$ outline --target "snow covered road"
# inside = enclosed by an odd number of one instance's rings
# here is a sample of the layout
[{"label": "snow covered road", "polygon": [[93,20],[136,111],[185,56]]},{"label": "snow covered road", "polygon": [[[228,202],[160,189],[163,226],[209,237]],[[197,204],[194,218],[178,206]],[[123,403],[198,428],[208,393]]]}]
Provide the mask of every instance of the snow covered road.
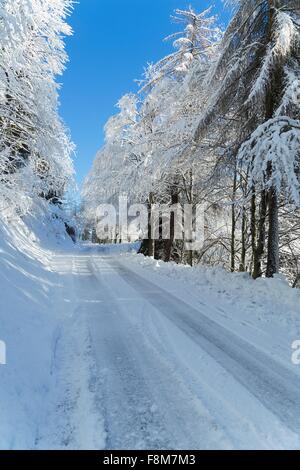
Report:
[{"label": "snow covered road", "polygon": [[260,347],[215,319],[217,298],[210,303],[201,300],[200,292],[198,302],[188,296],[181,295],[182,287],[178,281],[172,282],[172,288],[159,274],[154,281],[117,254],[88,250],[78,253],[56,256],[52,267],[68,280],[66,288],[73,299],[77,299],[73,315],[86,322],[91,346],[91,357],[95,364],[91,381],[97,411],[102,423],[103,430],[97,445],[97,436],[93,436],[95,447],[113,449],[191,449],[248,448],[299,448],[300,424],[300,380],[298,371],[285,361],[273,357]]}]

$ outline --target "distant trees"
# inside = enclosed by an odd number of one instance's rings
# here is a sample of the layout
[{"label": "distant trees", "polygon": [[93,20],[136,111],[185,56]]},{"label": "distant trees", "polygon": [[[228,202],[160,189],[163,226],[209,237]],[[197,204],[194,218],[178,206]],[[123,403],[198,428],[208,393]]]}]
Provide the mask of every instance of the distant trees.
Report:
[{"label": "distant trees", "polygon": [[143,250],[150,255],[190,263],[221,264],[232,270],[249,271],[255,279],[265,274],[271,277],[282,269],[293,282],[299,270],[300,247],[296,240],[299,235],[300,91],[300,6],[298,0],[241,0],[228,2],[234,5],[234,14],[223,38],[215,18],[209,16],[209,10],[199,14],[192,10],[176,11],[175,21],[184,25],[184,31],[169,37],[174,39],[175,52],[148,68],[138,96],[129,95],[123,99],[120,115],[110,120],[107,129],[109,136],[106,145],[95,161],[94,168],[86,182],[84,193],[86,204],[90,203],[91,212],[103,198],[102,187],[109,186],[114,193],[129,192],[132,200],[156,201],[171,205],[175,200],[179,203],[205,204],[205,245],[192,253],[185,244],[171,240],[171,244],[159,244],[156,250]]},{"label": "distant trees", "polygon": [[[201,89],[196,82],[204,77],[221,36],[221,30],[213,25],[217,18],[209,16],[209,9],[199,15],[191,9],[187,11],[177,10],[175,20],[184,25],[184,31],[175,35],[174,47],[176,51],[157,63],[148,67],[138,95],[126,95],[119,103],[120,113],[109,120],[106,126],[106,145],[99,153],[95,161],[94,166],[83,190],[85,209],[91,208],[90,215],[95,209],[94,201],[111,200],[113,192],[128,194],[131,199],[147,203],[162,202],[167,204],[178,199],[183,190],[187,174],[190,170],[191,163],[177,160],[183,149],[193,137],[202,102]],[[168,259],[171,255],[173,247],[163,243],[154,243],[151,239],[151,224],[149,237],[144,246],[145,252]],[[107,191],[111,192],[108,197],[103,195]]]},{"label": "distant trees", "polygon": [[64,48],[63,36],[71,34],[71,30],[65,21],[71,10],[72,0],[2,0],[0,7],[0,174],[0,197],[18,206],[24,201],[23,195],[29,197],[42,196],[49,200],[54,200],[62,195],[73,173],[72,163],[70,157],[73,148],[62,122],[58,115],[58,85],[55,77],[63,72],[67,58]]}]

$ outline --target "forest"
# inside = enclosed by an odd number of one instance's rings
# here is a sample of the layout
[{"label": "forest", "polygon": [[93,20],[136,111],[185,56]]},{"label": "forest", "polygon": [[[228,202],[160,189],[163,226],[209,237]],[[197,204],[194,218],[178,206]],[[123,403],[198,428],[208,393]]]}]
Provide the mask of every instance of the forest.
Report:
[{"label": "forest", "polygon": [[[120,194],[126,194],[131,202],[142,202],[150,207],[154,204],[205,206],[205,242],[200,250],[192,251],[186,248],[188,240],[175,240],[171,222],[171,240],[151,240],[151,222],[141,250],[145,254],[166,261],[172,260],[189,264],[221,265],[232,271],[249,272],[255,279],[264,275],[271,277],[280,272],[284,273],[294,287],[299,284],[300,254],[299,172],[300,124],[300,71],[299,50],[300,44],[299,1],[253,0],[228,2],[233,10],[233,16],[226,30],[222,30],[217,17],[212,15],[211,8],[198,13],[193,9],[176,11],[172,19],[179,30],[165,39],[172,42],[175,51],[153,64],[148,64],[136,94],[130,93],[122,97],[118,103],[119,113],[110,118],[105,126],[106,140],[104,147],[99,151],[83,189],[83,211],[88,227],[93,229],[97,223],[96,210],[100,202],[115,203]],[[119,238],[116,232],[110,239]]]}]

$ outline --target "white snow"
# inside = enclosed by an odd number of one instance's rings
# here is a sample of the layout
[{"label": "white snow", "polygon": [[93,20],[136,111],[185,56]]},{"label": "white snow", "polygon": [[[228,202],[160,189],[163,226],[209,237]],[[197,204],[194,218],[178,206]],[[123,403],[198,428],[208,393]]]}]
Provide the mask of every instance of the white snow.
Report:
[{"label": "white snow", "polygon": [[142,271],[153,280],[159,275],[184,285],[180,292],[187,291],[197,297],[201,294],[201,298],[205,297],[209,299],[214,298],[214,303],[224,305],[230,312],[229,320],[244,321],[249,320],[258,328],[268,329],[270,327],[278,328],[279,332],[283,331],[293,337],[300,336],[300,289],[291,289],[285,277],[277,274],[274,279],[263,278],[255,280],[247,273],[229,273],[221,267],[214,267],[196,266],[192,268],[187,265],[179,265],[173,262],[168,263],[133,253],[125,255],[133,267]]},{"label": "white snow", "polygon": [[[91,435],[97,425],[97,416],[91,412],[93,404],[90,398],[89,383],[89,369],[92,363],[88,358],[88,343],[85,331],[79,320],[74,320],[73,315],[76,305],[73,298],[65,299],[68,280],[60,278],[56,272],[51,271],[51,264],[55,252],[63,251],[65,254],[74,249],[73,244],[63,233],[62,223],[39,211],[36,218],[29,217],[26,224],[17,218],[0,222],[0,281],[1,285],[0,308],[0,339],[5,342],[7,351],[7,365],[0,365],[0,449],[69,448],[87,448],[92,445]],[[82,416],[89,415],[87,430],[81,426]],[[98,443],[101,443],[100,433]]]},{"label": "white snow", "polygon": [[[58,220],[54,221],[40,214],[36,220],[29,218],[26,223],[16,219],[1,223],[0,262],[1,294],[0,299],[0,339],[7,344],[7,365],[0,365],[0,449],[115,449],[191,449],[300,448],[299,385],[300,367],[292,364],[292,343],[300,337],[299,311],[300,290],[291,290],[283,279],[253,281],[245,274],[229,274],[220,269],[190,268],[156,261],[131,252],[136,247],[131,245],[101,246],[84,245],[76,247],[66,238],[61,238],[62,228]],[[48,226],[48,238],[42,237],[44,223]]]}]

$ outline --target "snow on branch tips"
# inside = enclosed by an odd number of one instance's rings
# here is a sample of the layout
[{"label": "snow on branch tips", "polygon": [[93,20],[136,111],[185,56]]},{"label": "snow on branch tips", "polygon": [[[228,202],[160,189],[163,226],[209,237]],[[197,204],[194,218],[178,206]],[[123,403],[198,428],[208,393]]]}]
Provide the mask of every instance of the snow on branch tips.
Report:
[{"label": "snow on branch tips", "polygon": [[248,141],[243,144],[239,152],[238,158],[241,165],[249,165],[251,169],[249,177],[250,186],[268,189],[274,187],[279,195],[282,188],[288,201],[300,205],[300,180],[299,176],[300,164],[300,122],[283,116],[279,116],[266,122],[257,128]]},{"label": "snow on branch tips", "polygon": [[[71,156],[74,148],[58,112],[59,105],[57,76],[63,73],[68,58],[65,50],[64,37],[72,33],[70,26],[65,22],[72,8],[73,0],[29,0],[23,1],[8,0],[1,2],[0,11],[1,30],[0,35],[1,44],[0,57],[0,173],[1,177],[0,188],[0,198],[11,198],[12,205],[19,206],[19,201],[24,199],[19,195],[26,195],[29,199],[41,196],[48,200],[54,194],[61,197],[73,177],[73,167]],[[41,172],[41,168],[48,170]]]},{"label": "snow on branch tips", "polygon": [[291,54],[296,43],[296,39],[299,34],[299,32],[295,25],[292,18],[289,14],[282,11],[276,10],[274,21],[274,30],[273,39],[268,46],[259,74],[255,82],[248,98],[247,103],[256,102],[264,97],[270,83],[272,74],[277,67],[287,62]]},{"label": "snow on branch tips", "polygon": [[175,23],[186,25],[184,30],[172,34],[165,38],[165,41],[173,40],[174,52],[165,57],[156,64],[151,66],[147,69],[143,91],[152,86],[164,77],[172,76],[176,75],[176,79],[183,79],[195,60],[208,62],[216,53],[217,48],[222,38],[223,33],[217,25],[218,16],[210,16],[211,8],[207,9],[200,13],[195,12],[190,6],[190,10],[175,10],[175,16],[171,17]]}]

